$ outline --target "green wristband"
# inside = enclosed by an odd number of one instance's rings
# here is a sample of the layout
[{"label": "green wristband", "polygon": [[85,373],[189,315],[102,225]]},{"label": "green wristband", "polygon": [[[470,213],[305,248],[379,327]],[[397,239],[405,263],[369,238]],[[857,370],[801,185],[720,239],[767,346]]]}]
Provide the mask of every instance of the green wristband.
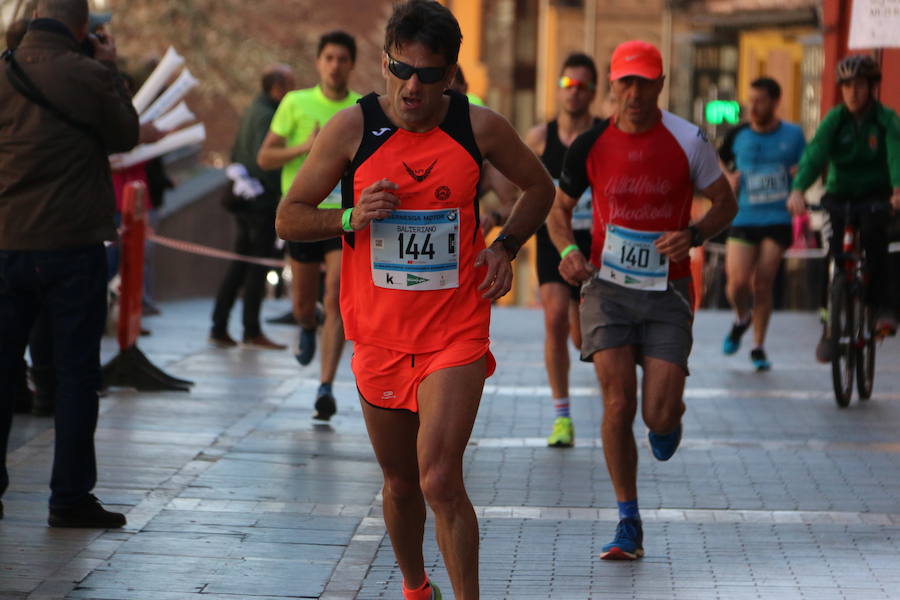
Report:
[{"label": "green wristband", "polygon": [[561,251],[560,254],[561,259],[565,259],[568,254],[574,251],[580,251],[579,247],[575,244],[570,244]]},{"label": "green wristband", "polygon": [[348,232],[354,231],[351,224],[351,220],[353,208],[348,208],[343,211],[341,222],[342,220],[342,227],[343,231]]}]

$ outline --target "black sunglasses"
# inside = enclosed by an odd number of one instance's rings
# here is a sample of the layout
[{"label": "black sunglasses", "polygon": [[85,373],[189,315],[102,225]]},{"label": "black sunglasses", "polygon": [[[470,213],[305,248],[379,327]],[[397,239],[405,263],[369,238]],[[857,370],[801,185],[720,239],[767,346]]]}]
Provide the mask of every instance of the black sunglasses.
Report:
[{"label": "black sunglasses", "polygon": [[405,80],[409,80],[414,74],[418,76],[419,81],[424,84],[431,84],[436,83],[442,80],[446,73],[447,67],[425,67],[417,68],[413,66],[395,59],[388,54],[388,68],[391,73],[400,79]]}]

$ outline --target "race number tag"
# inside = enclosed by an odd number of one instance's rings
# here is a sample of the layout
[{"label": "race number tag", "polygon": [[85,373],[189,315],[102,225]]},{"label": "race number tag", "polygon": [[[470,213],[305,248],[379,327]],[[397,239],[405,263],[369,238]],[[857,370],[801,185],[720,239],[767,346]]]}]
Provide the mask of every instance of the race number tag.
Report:
[{"label": "race number tag", "polygon": [[389,218],[371,222],[371,249],[373,282],[377,287],[414,291],[425,291],[455,288],[459,286],[459,209],[441,210],[395,210]]},{"label": "race number tag", "polygon": [[591,230],[593,221],[592,200],[592,193],[589,187],[578,200],[573,210],[572,225],[572,230]]},{"label": "race number tag", "polygon": [[747,177],[747,190],[749,202],[753,204],[763,204],[775,202],[784,202],[788,198],[790,181],[787,170],[781,165],[769,165],[757,169]]},{"label": "race number tag", "polygon": [[321,203],[317,207],[321,209],[333,209],[342,207],[342,184],[340,180],[337,185]]},{"label": "race number tag", "polygon": [[654,242],[661,236],[663,232],[647,232],[633,230],[613,225],[607,225],[604,245],[601,258],[601,266],[597,273],[598,278],[627,288],[657,291],[667,290],[669,263],[668,258],[657,251]]},{"label": "race number tag", "polygon": [[[592,192],[589,186],[578,200],[574,208],[571,223],[573,230],[591,230],[593,221],[592,196]],[[554,183],[558,188],[559,184],[559,179],[554,179]]]}]

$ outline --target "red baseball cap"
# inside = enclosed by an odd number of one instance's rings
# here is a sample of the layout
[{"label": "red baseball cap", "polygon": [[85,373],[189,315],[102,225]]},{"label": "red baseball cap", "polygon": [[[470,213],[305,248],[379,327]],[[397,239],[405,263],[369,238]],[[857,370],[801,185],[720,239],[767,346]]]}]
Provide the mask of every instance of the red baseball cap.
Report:
[{"label": "red baseball cap", "polygon": [[638,40],[632,40],[620,44],[614,51],[612,55],[609,80],[614,81],[629,76],[635,76],[647,79],[657,79],[663,75],[662,58],[660,52],[654,45]]}]

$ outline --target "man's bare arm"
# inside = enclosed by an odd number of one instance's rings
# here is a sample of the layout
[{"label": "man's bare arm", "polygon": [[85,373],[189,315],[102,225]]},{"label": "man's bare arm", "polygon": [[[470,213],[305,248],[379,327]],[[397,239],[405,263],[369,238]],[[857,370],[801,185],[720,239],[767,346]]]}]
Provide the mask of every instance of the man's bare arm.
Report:
[{"label": "man's bare arm", "polygon": [[553,206],[547,218],[547,222],[548,232],[555,247],[560,251],[572,244],[576,243],[571,223],[574,210],[578,200],[573,198],[557,187]]},{"label": "man's bare arm", "polygon": [[291,188],[279,204],[276,219],[276,231],[281,238],[291,241],[313,241],[337,237],[343,233],[341,221],[342,209],[319,209],[318,205],[328,196],[338,183],[359,144],[362,133],[362,113],[358,106],[354,106],[340,112],[333,117],[318,136],[318,140],[298,173]]},{"label": "man's bare arm", "polygon": [[[500,173],[524,192],[515,203],[510,216],[500,234],[510,236],[521,244],[531,236],[546,217],[552,203],[554,186],[546,170],[530,149],[524,144],[510,124],[500,115],[486,108],[472,107],[470,113],[476,140],[484,158],[492,163]],[[477,256],[475,267],[486,266],[486,274],[478,289],[484,298],[495,300],[506,294],[512,286],[512,272],[509,253],[498,243],[494,243]]]},{"label": "man's bare arm", "polygon": [[709,211],[695,224],[700,231],[704,239],[709,239],[727,228],[736,215],[738,210],[736,197],[727,179],[723,175],[706,188],[700,190],[700,194],[711,200],[712,205]]},{"label": "man's bare arm", "polygon": [[[496,195],[499,202],[498,211],[489,211],[482,204],[481,217],[482,232],[486,235],[495,227],[502,226],[508,218],[516,201],[521,194],[521,190],[487,161],[485,161],[479,190],[480,195],[492,190]],[[526,135],[525,144],[534,151],[539,157],[543,152],[546,136],[546,123],[535,127]]]},{"label": "man's bare arm", "polygon": [[508,234],[523,242],[531,236],[544,221],[552,205],[555,188],[544,166],[504,118],[488,109],[474,107],[472,111],[473,123],[476,133],[476,138],[484,156],[499,172],[523,192],[514,205],[509,218],[503,229],[503,233]]},{"label": "man's bare arm", "polygon": [[271,131],[268,132],[262,144],[258,153],[257,160],[258,165],[264,170],[272,170],[280,168],[292,160],[310,151],[319,132],[318,124],[306,141],[298,145],[291,147],[287,147],[285,138]]},{"label": "man's bare arm", "polygon": [[[708,187],[700,190],[700,194],[710,199],[713,204],[704,217],[694,224],[700,232],[703,239],[708,239],[716,235],[727,227],[737,213],[738,208],[734,193],[729,182],[723,174]],[[674,261],[683,260],[688,257],[691,245],[691,234],[688,229],[665,233],[656,242],[657,249]]]},{"label": "man's bare arm", "polygon": [[533,127],[526,135],[524,139],[525,144],[533,151],[536,156],[540,157],[544,152],[546,147],[547,127],[547,123],[542,123]]},{"label": "man's bare arm", "polygon": [[491,191],[496,195],[498,203],[495,210],[490,210],[485,204],[481,204],[481,222],[482,230],[485,235],[492,229],[505,223],[520,192],[518,188],[501,174],[490,162],[485,161],[483,167],[481,181],[479,185],[479,196]]},{"label": "man's bare arm", "polygon": [[[577,245],[571,224],[574,209],[577,203],[577,199],[573,198],[561,190],[557,189],[553,207],[547,219],[548,232],[555,247],[560,253],[570,246]],[[578,285],[590,277],[593,270],[587,258],[578,250],[572,250],[562,257],[559,268],[560,273],[567,282],[574,285]]]}]

